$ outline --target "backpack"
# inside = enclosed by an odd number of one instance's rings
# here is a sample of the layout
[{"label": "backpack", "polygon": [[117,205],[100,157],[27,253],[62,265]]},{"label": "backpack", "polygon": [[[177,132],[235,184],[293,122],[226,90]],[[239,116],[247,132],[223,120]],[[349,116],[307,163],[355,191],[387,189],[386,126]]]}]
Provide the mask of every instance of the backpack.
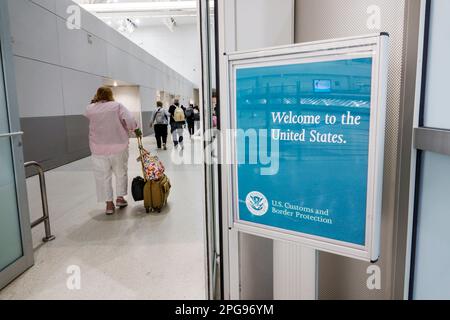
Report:
[{"label": "backpack", "polygon": [[163,109],[161,108],[160,108],[156,111],[155,116],[154,123],[157,124],[166,124],[168,120],[168,119]]},{"label": "backpack", "polygon": [[186,117],[187,119],[191,119],[194,115],[193,110],[194,109],[190,108],[186,110]]},{"label": "backpack", "polygon": [[185,122],[186,118],[184,110],[180,107],[176,107],[173,118],[174,118],[175,122]]},{"label": "backpack", "polygon": [[194,112],[194,119],[195,121],[199,121],[201,120],[200,117],[200,113],[199,111],[195,109]]}]

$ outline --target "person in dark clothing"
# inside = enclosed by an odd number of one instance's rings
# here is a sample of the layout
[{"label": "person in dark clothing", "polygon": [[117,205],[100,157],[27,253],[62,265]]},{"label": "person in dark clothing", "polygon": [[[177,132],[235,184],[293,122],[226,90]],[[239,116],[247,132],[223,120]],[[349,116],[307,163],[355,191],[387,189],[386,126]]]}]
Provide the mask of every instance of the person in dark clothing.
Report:
[{"label": "person in dark clothing", "polygon": [[191,137],[195,134],[195,119],[194,106],[191,104],[186,111],[186,119],[188,126],[189,133]]},{"label": "person in dark clothing", "polygon": [[181,147],[181,150],[185,149],[183,143],[184,141],[183,132],[186,121],[185,109],[182,108],[178,100],[175,100],[174,104],[169,108],[170,120],[171,132],[175,148],[179,146]]},{"label": "person in dark clothing", "polygon": [[155,136],[156,140],[158,149],[162,149],[167,150],[167,145],[168,127],[170,114],[163,108],[163,103],[159,101],[157,103],[157,108],[153,116],[150,126],[154,126]]},{"label": "person in dark clothing", "polygon": [[194,109],[194,130],[196,133],[199,129],[200,131],[200,123],[201,119],[200,110],[198,106],[195,106]]}]

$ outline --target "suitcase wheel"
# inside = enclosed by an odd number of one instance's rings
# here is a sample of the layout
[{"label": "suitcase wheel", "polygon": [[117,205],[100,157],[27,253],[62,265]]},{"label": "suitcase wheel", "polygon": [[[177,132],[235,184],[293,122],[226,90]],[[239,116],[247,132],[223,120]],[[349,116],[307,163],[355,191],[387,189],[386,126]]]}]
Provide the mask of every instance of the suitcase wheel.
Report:
[{"label": "suitcase wheel", "polygon": [[149,214],[150,212],[150,208],[144,208],[146,209],[146,213]]}]

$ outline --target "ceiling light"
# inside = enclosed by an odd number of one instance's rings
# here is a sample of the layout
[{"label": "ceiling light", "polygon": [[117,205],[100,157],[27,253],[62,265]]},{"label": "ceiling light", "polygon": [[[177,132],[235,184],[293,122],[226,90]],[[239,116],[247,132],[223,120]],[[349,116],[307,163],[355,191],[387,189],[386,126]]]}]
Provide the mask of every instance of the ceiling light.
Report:
[{"label": "ceiling light", "polygon": [[181,10],[197,10],[197,1],[162,1],[160,2],[141,2],[119,3],[107,3],[85,4],[81,6],[91,12],[103,13],[126,12],[160,11]]},{"label": "ceiling light", "polygon": [[119,25],[118,29],[120,32],[127,33],[132,33],[136,30],[138,26],[137,25],[133,20],[129,18],[126,18],[119,21]]},{"label": "ceiling light", "polygon": [[177,25],[176,20],[172,17],[171,17],[164,19],[163,22],[169,29],[172,32],[174,32],[174,30]]}]

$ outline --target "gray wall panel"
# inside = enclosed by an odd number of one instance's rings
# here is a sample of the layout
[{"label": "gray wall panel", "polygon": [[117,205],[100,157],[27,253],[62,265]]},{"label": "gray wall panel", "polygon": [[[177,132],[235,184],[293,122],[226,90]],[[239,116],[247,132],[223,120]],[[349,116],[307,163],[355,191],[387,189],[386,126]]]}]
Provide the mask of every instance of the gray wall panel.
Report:
[{"label": "gray wall panel", "polygon": [[62,0],[32,0],[30,1],[46,9],[51,11],[55,11],[56,7],[56,2],[60,2]]},{"label": "gray wall panel", "polygon": [[140,98],[143,112],[147,112],[150,111],[155,110],[156,106],[156,100],[157,90],[152,88],[151,89],[143,87],[141,87],[140,90]]},{"label": "gray wall panel", "polygon": [[[71,162],[90,156],[88,137],[88,120],[83,116],[80,115],[76,116],[66,116],[21,118],[21,126],[24,133],[23,141],[24,143],[24,153],[25,161],[38,161],[47,170],[62,166]],[[34,170],[27,170],[27,176],[34,174]]]},{"label": "gray wall panel", "polygon": [[153,112],[149,111],[146,111],[142,112],[143,131],[144,136],[148,136],[153,134],[154,132],[154,131],[149,125],[153,115]]},{"label": "gray wall panel", "polygon": [[[61,64],[66,67],[96,75],[106,77],[108,76],[107,51],[107,44],[104,40],[93,35],[87,32],[83,29],[77,30],[72,30],[68,29],[64,20],[58,18],[57,24],[58,28],[58,39],[61,57]],[[91,35],[89,43],[88,39],[88,35]],[[125,61],[128,60],[126,56]]]},{"label": "gray wall panel", "polygon": [[15,57],[16,83],[20,117],[58,116],[61,116],[65,114],[61,83],[61,68],[55,65],[39,61],[27,59],[19,57]]},{"label": "gray wall panel", "polygon": [[56,64],[60,63],[60,56],[58,42],[55,40],[58,39],[57,27],[57,20],[56,16],[39,6],[27,0],[9,0],[8,3],[10,18],[13,53],[20,56],[24,56],[43,61]]},{"label": "gray wall panel", "polygon": [[89,123],[88,119],[83,116],[77,115],[73,115],[71,116],[66,116],[64,117],[66,129],[66,139],[67,147],[66,152],[69,159],[73,157],[78,160],[80,154],[86,155],[90,155],[89,144]]},{"label": "gray wall panel", "polygon": [[274,296],[273,279],[273,241],[270,239],[263,238],[247,234],[240,233],[239,237],[240,249],[239,247],[241,266],[240,270],[241,284],[241,299],[246,300],[272,300]]},{"label": "gray wall panel", "polygon": [[63,94],[65,115],[83,115],[88,104],[90,103],[96,92],[97,88],[103,85],[103,80],[101,77],[86,73],[77,71],[70,69],[62,68],[61,72],[62,74],[62,90]]},{"label": "gray wall panel", "polygon": [[56,167],[63,157],[66,151],[66,124],[63,116],[56,116],[53,117],[21,118],[21,126],[24,133],[23,140],[25,161],[37,161],[47,168]]}]

